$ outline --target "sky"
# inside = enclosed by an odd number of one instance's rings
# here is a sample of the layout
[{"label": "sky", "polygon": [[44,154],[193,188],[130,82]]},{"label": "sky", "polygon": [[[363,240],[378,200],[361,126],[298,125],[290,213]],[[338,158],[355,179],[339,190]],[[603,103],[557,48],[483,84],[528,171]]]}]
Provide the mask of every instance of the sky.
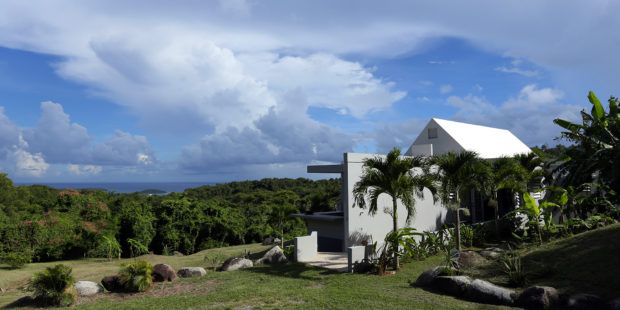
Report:
[{"label": "sky", "polygon": [[395,146],[406,150],[432,117],[508,129],[529,146],[559,144],[560,129],[552,122],[555,117],[579,122],[581,109],[590,109],[586,96],[592,89],[602,101],[620,94],[620,30],[620,1],[293,1],[288,0],[154,1],[4,1],[0,1],[0,170],[16,182],[133,182],[180,181],[219,182],[276,177],[327,177],[307,174],[306,165],[340,162],[345,152],[385,153]]}]

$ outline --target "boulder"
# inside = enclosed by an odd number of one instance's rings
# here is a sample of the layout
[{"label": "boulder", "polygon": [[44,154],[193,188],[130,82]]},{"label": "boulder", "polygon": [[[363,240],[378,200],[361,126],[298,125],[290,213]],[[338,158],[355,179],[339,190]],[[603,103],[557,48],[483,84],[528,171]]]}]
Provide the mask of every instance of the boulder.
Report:
[{"label": "boulder", "polygon": [[466,295],[468,291],[472,281],[470,277],[464,276],[436,276],[433,281],[432,284],[436,289],[446,293],[453,296],[461,296]]},{"label": "boulder", "polygon": [[487,259],[492,260],[493,260],[499,257],[501,254],[501,253],[497,251],[485,250],[487,249],[480,251],[480,255]]},{"label": "boulder", "polygon": [[517,304],[527,309],[549,309],[554,307],[558,303],[559,299],[559,295],[556,289],[552,287],[542,286],[532,286],[524,290],[518,297]]},{"label": "boulder", "polygon": [[275,240],[273,237],[268,237],[263,240],[262,245],[269,245],[274,244]]},{"label": "boulder", "polygon": [[460,253],[460,254],[458,262],[459,262],[459,266],[462,268],[469,268],[480,265],[486,262],[488,260],[478,253],[474,251],[464,251]]},{"label": "boulder", "polygon": [[421,287],[425,286],[429,286],[434,283],[435,278],[439,276],[443,271],[446,267],[444,266],[438,266],[431,269],[425,271],[421,274],[420,275],[415,282],[415,285]]},{"label": "boulder", "polygon": [[602,308],[602,303],[603,305],[602,299],[598,296],[591,294],[576,294],[571,296],[570,296],[567,303],[568,309],[574,310],[589,309],[598,309]]},{"label": "boulder", "polygon": [[253,267],[253,264],[251,260],[243,258],[230,258],[225,261],[220,269],[220,271],[231,271]]},{"label": "boulder", "polygon": [[103,293],[104,291],[103,287],[97,283],[90,281],[78,281],[74,283],[74,286],[79,296],[90,296],[95,295],[99,293]]},{"label": "boulder", "polygon": [[177,271],[177,275],[180,277],[184,278],[193,277],[200,277],[206,275],[206,272],[204,268],[200,267],[183,267]]},{"label": "boulder", "polygon": [[273,248],[266,252],[264,256],[260,259],[256,261],[256,264],[279,264],[288,262],[288,260],[279,246],[274,246]]},{"label": "boulder", "polygon": [[173,268],[170,266],[166,264],[156,264],[153,268],[153,274],[152,272],[153,280],[154,282],[158,282],[171,281],[176,280],[177,276]]},{"label": "boulder", "polygon": [[184,256],[184,254],[178,251],[173,251],[172,255],[175,256]]},{"label": "boulder", "polygon": [[514,302],[514,297],[516,294],[514,291],[501,287],[495,285],[489,282],[483,280],[475,279],[471,284],[468,291],[467,296],[471,299],[476,302],[493,304],[506,305],[512,305]]},{"label": "boulder", "polygon": [[120,275],[111,275],[113,276],[108,276],[104,277],[101,281],[101,283],[105,289],[111,292],[119,292],[123,291],[123,287],[120,283]]}]

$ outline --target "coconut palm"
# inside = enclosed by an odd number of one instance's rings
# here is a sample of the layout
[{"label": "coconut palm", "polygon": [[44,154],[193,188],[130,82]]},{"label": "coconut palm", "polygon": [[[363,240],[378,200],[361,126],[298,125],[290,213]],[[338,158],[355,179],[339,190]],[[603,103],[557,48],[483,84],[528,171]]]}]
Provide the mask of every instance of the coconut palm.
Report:
[{"label": "coconut palm", "polygon": [[[424,158],[420,156],[416,156],[409,158],[400,157],[401,151],[396,147],[385,156],[387,157],[375,157],[364,160],[363,165],[363,174],[361,178],[355,185],[353,191],[355,199],[355,204],[363,209],[368,208],[368,213],[372,215],[376,214],[378,207],[378,199],[381,194],[386,194],[392,197],[392,209],[389,211],[393,221],[393,232],[398,231],[398,205],[397,201],[400,200],[407,211],[407,223],[415,214],[415,206],[416,200],[414,195],[420,198],[424,197],[423,191],[426,187],[431,192],[434,198],[436,195],[436,190],[433,179],[426,171],[427,164]],[[394,269],[399,270],[398,251],[394,250]],[[394,242],[392,245],[396,250],[398,247],[398,243]],[[367,205],[366,196],[369,196],[370,204]]]},{"label": "coconut palm", "polygon": [[435,176],[439,183],[439,192],[443,205],[449,209],[456,211],[456,242],[457,250],[461,251],[460,220],[460,210],[468,212],[468,209],[460,207],[462,198],[472,189],[488,192],[490,173],[486,162],[479,158],[477,153],[469,151],[462,151],[458,153],[451,152],[444,154],[433,156],[431,163],[437,167]]}]

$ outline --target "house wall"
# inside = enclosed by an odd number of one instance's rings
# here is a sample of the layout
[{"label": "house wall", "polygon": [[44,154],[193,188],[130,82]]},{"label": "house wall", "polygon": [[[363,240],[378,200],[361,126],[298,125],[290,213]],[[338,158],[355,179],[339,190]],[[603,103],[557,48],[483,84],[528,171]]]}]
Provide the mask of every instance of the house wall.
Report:
[{"label": "house wall", "polygon": [[[347,187],[342,196],[344,209],[344,224],[345,248],[360,245],[363,239],[369,242],[379,242],[383,240],[386,234],[393,230],[392,216],[385,212],[386,208],[392,209],[392,200],[390,196],[384,194],[379,197],[377,213],[373,216],[368,215],[368,209],[362,209],[354,204],[353,189],[355,184],[361,177],[363,173],[363,159],[383,155],[350,153],[345,153],[343,165],[344,170],[343,179],[343,187]],[[446,219],[447,210],[438,202],[433,202],[432,195],[428,190],[424,190],[424,199],[416,198],[416,213],[410,223],[406,222],[407,213],[404,206],[398,201],[398,224],[399,228],[407,226],[415,228],[419,231],[433,231],[439,229]]]},{"label": "house wall", "polygon": [[317,219],[306,219],[307,228],[309,232],[318,232],[317,243],[318,241],[318,252],[339,252],[344,251],[344,246],[343,221],[329,221]]},{"label": "house wall", "polygon": [[[432,119],[426,126],[405,154],[406,156],[426,154],[424,155],[433,155],[443,154],[449,152],[459,152],[464,148],[447,132],[434,120]],[[428,134],[428,128],[437,128],[437,137],[429,139]],[[428,154],[429,144],[433,145],[430,149],[433,153]]]}]

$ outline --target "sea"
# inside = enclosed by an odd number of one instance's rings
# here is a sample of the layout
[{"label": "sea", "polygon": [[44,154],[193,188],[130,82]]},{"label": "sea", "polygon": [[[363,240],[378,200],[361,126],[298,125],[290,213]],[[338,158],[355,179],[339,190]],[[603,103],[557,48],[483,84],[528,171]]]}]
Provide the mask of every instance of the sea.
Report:
[{"label": "sea", "polygon": [[167,193],[177,192],[182,193],[186,189],[200,187],[206,185],[214,185],[217,183],[199,182],[126,182],[104,183],[91,183],[87,182],[77,183],[17,183],[16,181],[15,185],[25,185],[40,184],[45,185],[59,189],[66,189],[70,188],[75,189],[99,189],[119,193],[129,193],[140,192],[146,190],[159,190],[164,191]]}]

